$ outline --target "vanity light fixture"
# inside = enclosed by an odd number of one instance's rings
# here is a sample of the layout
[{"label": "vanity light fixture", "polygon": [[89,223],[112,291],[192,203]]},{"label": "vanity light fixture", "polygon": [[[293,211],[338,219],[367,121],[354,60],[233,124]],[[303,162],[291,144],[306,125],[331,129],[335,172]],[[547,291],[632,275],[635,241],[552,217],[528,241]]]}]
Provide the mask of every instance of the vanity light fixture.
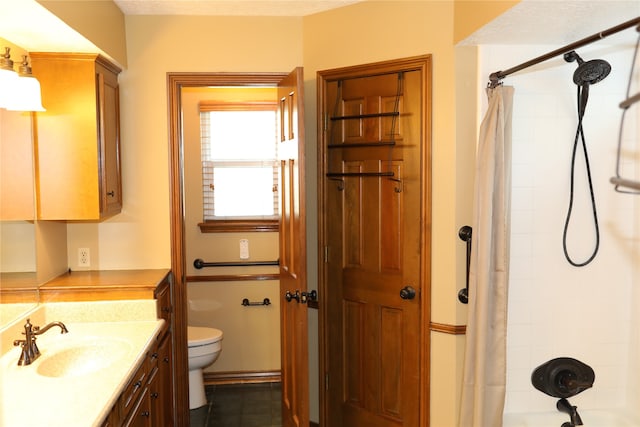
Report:
[{"label": "vanity light fixture", "polygon": [[19,71],[16,73],[13,67],[14,63],[10,57],[10,48],[6,47],[4,55],[0,56],[0,108],[4,108],[11,111],[45,111],[42,105],[40,85],[38,81],[32,74],[26,54],[23,56],[23,60],[19,67]]}]

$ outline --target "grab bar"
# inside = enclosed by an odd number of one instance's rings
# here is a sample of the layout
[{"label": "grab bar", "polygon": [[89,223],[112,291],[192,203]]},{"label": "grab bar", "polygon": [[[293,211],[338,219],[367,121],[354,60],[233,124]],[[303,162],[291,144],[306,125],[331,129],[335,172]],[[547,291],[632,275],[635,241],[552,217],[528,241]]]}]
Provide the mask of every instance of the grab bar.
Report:
[{"label": "grab bar", "polygon": [[243,266],[275,266],[279,265],[279,260],[271,261],[264,261],[242,262],[206,262],[201,259],[197,259],[193,261],[193,266],[197,269],[201,269],[204,267],[220,267]]},{"label": "grab bar", "polygon": [[461,240],[466,242],[466,287],[460,290],[458,294],[458,298],[460,302],[464,304],[468,304],[469,281],[470,269],[471,250],[472,236],[472,227],[468,226],[464,226],[459,229],[458,235]]},{"label": "grab bar", "polygon": [[271,304],[269,298],[264,298],[264,300],[260,302],[250,302],[248,298],[244,298],[241,305],[246,307],[247,306],[267,306]]}]

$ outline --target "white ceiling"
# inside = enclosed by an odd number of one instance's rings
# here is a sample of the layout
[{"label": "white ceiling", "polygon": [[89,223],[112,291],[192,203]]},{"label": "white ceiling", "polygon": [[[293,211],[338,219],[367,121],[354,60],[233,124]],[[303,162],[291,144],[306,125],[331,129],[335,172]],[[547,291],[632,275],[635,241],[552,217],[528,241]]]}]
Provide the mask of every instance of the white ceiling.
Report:
[{"label": "white ceiling", "polygon": [[125,15],[214,15],[237,16],[304,16],[360,2],[361,0],[231,0],[113,0]]}]

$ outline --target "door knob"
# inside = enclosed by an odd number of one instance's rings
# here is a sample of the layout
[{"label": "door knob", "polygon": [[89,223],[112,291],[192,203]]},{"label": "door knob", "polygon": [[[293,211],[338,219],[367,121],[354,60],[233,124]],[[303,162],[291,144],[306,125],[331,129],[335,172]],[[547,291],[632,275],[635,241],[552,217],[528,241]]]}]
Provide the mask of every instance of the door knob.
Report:
[{"label": "door knob", "polygon": [[400,297],[403,299],[407,300],[411,300],[415,298],[416,294],[416,292],[414,288],[408,285],[406,286],[400,290]]},{"label": "door knob", "polygon": [[303,303],[307,303],[310,301],[316,301],[317,299],[317,292],[316,290],[312,290],[308,292],[302,292],[301,295],[301,302]]},{"label": "door knob", "polygon": [[287,302],[291,302],[292,299],[294,299],[299,303],[301,298],[299,290],[296,290],[295,293],[292,294],[288,289],[285,293],[285,298]]}]

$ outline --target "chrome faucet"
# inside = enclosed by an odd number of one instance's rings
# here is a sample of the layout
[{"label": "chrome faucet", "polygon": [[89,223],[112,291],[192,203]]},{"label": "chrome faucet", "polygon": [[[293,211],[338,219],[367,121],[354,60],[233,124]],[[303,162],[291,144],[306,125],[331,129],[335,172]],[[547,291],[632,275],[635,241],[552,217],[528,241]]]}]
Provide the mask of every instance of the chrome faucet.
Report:
[{"label": "chrome faucet", "polygon": [[61,334],[68,333],[66,326],[61,322],[57,321],[49,323],[45,327],[41,328],[38,326],[33,326],[30,322],[30,318],[28,318],[24,326],[25,331],[22,333],[26,337],[23,339],[15,340],[12,345],[17,346],[21,345],[22,349],[18,364],[18,365],[23,366],[29,365],[40,356],[40,352],[37,346],[36,341],[37,336],[42,334],[49,330],[51,327],[58,326],[61,330]]}]

